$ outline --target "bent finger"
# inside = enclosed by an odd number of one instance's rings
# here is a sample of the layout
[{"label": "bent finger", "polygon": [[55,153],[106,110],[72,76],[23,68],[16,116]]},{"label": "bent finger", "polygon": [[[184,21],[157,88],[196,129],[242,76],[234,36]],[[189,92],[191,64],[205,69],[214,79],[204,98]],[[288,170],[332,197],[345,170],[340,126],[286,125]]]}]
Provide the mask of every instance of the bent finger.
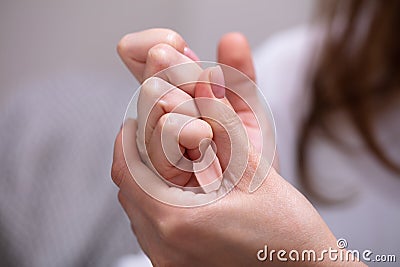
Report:
[{"label": "bent finger", "polygon": [[[212,132],[211,128],[205,121],[181,114],[173,113],[169,113],[162,116],[158,122],[148,145],[148,153],[149,159],[154,169],[158,172],[160,176],[173,183],[182,186],[187,184],[192,175],[193,168],[192,161],[185,157],[186,151],[197,149],[202,145],[207,147],[207,140],[212,140]],[[202,142],[206,139],[206,143]]]},{"label": "bent finger", "polygon": [[129,197],[130,200],[136,203],[141,211],[148,214],[161,214],[165,210],[172,208],[162,204],[156,200],[175,206],[196,206],[216,199],[220,195],[225,192],[212,192],[208,194],[195,194],[194,192],[186,191],[175,187],[171,187],[156,175],[149,167],[144,164],[139,155],[136,143],[136,139],[137,125],[136,121],[132,119],[128,119],[124,123],[122,135],[119,135],[116,144],[116,159],[120,159],[125,157],[126,164],[131,175],[125,177],[120,185],[120,189],[122,193]]},{"label": "bent finger", "polygon": [[200,66],[188,57],[180,53],[170,45],[161,43],[154,46],[148,51],[145,68],[144,67],[143,75],[144,79],[148,78],[155,75],[180,88],[192,96],[194,91],[194,83],[198,78],[202,70]]},{"label": "bent finger", "polygon": [[184,39],[179,34],[172,30],[160,28],[153,28],[155,29],[150,29],[125,35],[119,42],[117,46],[117,51],[121,59],[132,73],[138,80],[140,83],[144,81],[143,75],[148,51],[154,46],[161,43],[167,44],[173,47],[181,53],[190,55],[190,50],[187,49],[187,45]]},{"label": "bent finger", "polygon": [[144,82],[140,91],[137,110],[138,114],[138,123],[139,135],[138,133],[139,142],[144,145],[148,143],[155,127],[162,115],[172,112],[182,114],[193,117],[199,117],[199,112],[195,103],[192,97],[180,89],[174,86],[162,79],[155,77],[151,77]]}]

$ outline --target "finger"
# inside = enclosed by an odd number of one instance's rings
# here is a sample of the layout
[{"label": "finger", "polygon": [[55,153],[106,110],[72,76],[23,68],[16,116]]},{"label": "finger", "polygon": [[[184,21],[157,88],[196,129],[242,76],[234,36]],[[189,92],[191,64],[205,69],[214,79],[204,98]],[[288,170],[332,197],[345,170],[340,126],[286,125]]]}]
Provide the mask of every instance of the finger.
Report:
[{"label": "finger", "polygon": [[250,109],[249,104],[257,101],[257,88],[254,82],[256,78],[255,75],[255,71],[252,58],[251,50],[246,38],[240,33],[228,33],[221,38],[218,48],[218,62],[227,65],[222,67],[225,77],[225,83],[228,89],[231,89],[226,92],[226,96],[237,113],[245,112],[246,114]]},{"label": "finger", "polygon": [[222,168],[219,160],[214,150],[210,145],[202,152],[202,159],[199,161],[193,162],[193,168],[195,175],[196,179],[204,192],[207,193],[217,190],[221,187],[222,177]]},{"label": "finger", "polygon": [[[234,112],[232,107],[229,102],[224,96],[225,95],[224,82],[222,71],[220,67],[214,67],[204,70],[199,79],[201,82],[196,83],[195,92],[195,101],[198,108],[203,119],[207,121],[213,129],[214,135],[214,140],[217,145],[217,154],[223,169],[225,169],[229,163],[230,153],[230,142],[228,133],[221,122],[212,118],[217,117],[217,112],[221,115],[227,113],[225,109],[229,109],[231,113]],[[207,101],[207,99],[214,100],[212,101]],[[220,118],[225,121],[226,118]],[[227,149],[220,149],[224,147]],[[218,106],[217,103],[221,103]],[[217,94],[219,98],[216,97]]]},{"label": "finger", "polygon": [[245,36],[240,33],[235,32],[226,34],[221,38],[218,47],[218,62],[232,67],[242,72],[246,75],[254,82],[256,78],[255,73],[250,46]]},{"label": "finger", "polygon": [[[118,179],[123,181],[120,185],[120,189],[122,193],[129,197],[129,199],[138,205],[141,211],[147,213],[160,213],[168,207],[154,200],[157,199],[165,203],[178,206],[194,206],[206,203],[215,199],[224,192],[218,192],[206,194],[194,194],[193,192],[185,191],[175,187],[170,187],[162,180],[147,166],[142,162],[137,148],[136,141],[137,124],[135,120],[129,119],[124,122],[122,134],[118,136],[115,147],[115,159],[120,161],[125,159],[130,175],[124,174],[126,178]],[[119,161],[114,163],[116,166],[120,165]]]},{"label": "finger", "polygon": [[[257,152],[262,152],[266,158],[270,158],[269,154],[275,152],[274,142],[270,142],[274,139],[274,131],[265,105],[261,105],[258,89],[255,83],[256,78],[254,66],[252,59],[251,50],[246,38],[241,33],[230,33],[223,36],[220,41],[218,51],[218,61],[231,67],[224,66],[222,67],[225,77],[226,86],[230,89],[226,91],[226,96],[239,116],[245,124],[250,138]],[[278,165],[277,158],[275,157],[273,163],[276,168]],[[260,125],[264,125],[263,130],[260,129]]]},{"label": "finger", "polygon": [[223,183],[236,184],[244,176],[247,169],[251,152],[251,147],[246,130],[240,118],[233,109],[226,98],[217,98],[214,92],[223,89],[219,88],[215,88],[215,82],[222,79],[217,77],[221,75],[221,67],[214,67],[205,70],[200,76],[199,80],[203,81],[196,84],[195,91],[195,100],[201,115],[203,119],[209,123],[212,128],[214,137],[213,140],[217,147],[217,155],[224,173]]},{"label": "finger", "polygon": [[186,115],[192,117],[199,117],[199,112],[195,103],[192,97],[180,89],[170,84],[164,80],[156,77],[151,77],[144,82],[141,88],[138,101],[138,126],[139,132],[138,136],[139,142],[143,145],[148,144],[150,138],[157,123],[163,114],[172,112]]},{"label": "finger", "polygon": [[[167,44],[158,44],[149,49],[146,61],[146,65],[143,74],[144,79],[155,75],[180,88],[193,97],[194,80],[195,82],[202,70],[199,65],[186,56],[180,53],[173,47]],[[175,68],[169,68],[173,66]]]},{"label": "finger", "polygon": [[178,51],[186,55],[193,60],[198,60],[198,58],[193,51],[189,49],[184,39],[177,33],[169,29],[156,28],[125,35],[118,44],[117,50],[122,60],[128,68],[138,80],[139,82],[143,82],[143,73],[149,49],[158,44],[162,43],[167,44],[173,47]]},{"label": "finger", "polygon": [[158,122],[148,145],[148,155],[154,169],[165,179],[177,185],[183,186],[187,184],[191,178],[193,169],[192,162],[184,156],[185,150],[192,150],[203,146],[207,147],[212,137],[212,132],[211,128],[205,121],[184,115],[175,113],[169,113],[162,116]]}]

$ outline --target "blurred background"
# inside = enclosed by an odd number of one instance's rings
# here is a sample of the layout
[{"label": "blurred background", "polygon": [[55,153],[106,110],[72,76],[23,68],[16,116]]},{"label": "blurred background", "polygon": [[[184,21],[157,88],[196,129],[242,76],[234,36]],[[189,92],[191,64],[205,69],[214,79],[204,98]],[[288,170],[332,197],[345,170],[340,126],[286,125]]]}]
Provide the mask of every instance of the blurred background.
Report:
[{"label": "blurred background", "polygon": [[202,60],[214,60],[217,42],[222,34],[231,31],[242,31],[249,39],[251,45],[254,49],[274,33],[307,22],[313,13],[314,0],[264,0],[254,1],[232,0],[212,1],[156,0],[137,1],[119,0],[115,1],[93,0],[72,1],[68,0],[53,1],[49,0],[1,0],[0,9],[0,266],[113,266],[122,255],[139,252],[127,219],[118,204],[116,187],[112,184],[110,176],[113,142],[121,124],[126,106],[138,84],[121,62],[116,52],[116,44],[125,34],[154,27],[164,27],[173,29],[180,33]]},{"label": "blurred background", "polygon": [[246,1],[230,0],[214,1],[210,0],[196,1],[173,0],[167,1],[158,0],[140,1],[118,0],[113,2],[101,0],[67,1],[35,0],[37,1],[2,0],[0,4],[0,76],[1,100],[12,89],[19,88],[18,84],[31,79],[51,79],[54,73],[74,69],[84,69],[110,72],[124,80],[132,82],[132,78],[122,65],[115,51],[116,44],[124,34],[154,27],[165,27],[174,29],[180,33],[202,60],[215,60],[216,45],[221,35],[230,31],[241,31],[247,35],[252,47],[256,47],[272,33],[307,21],[312,11],[314,0],[270,0]]}]

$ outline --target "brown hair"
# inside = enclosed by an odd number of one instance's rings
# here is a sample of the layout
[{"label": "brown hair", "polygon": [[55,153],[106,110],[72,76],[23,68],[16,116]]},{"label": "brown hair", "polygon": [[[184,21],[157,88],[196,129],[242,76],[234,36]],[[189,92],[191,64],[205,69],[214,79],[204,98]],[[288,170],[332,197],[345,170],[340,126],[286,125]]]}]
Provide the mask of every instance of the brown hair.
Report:
[{"label": "brown hair", "polygon": [[[311,106],[300,133],[298,141],[297,154],[298,169],[302,186],[313,197],[323,202],[330,202],[314,189],[307,168],[307,152],[311,132],[316,129],[320,129],[331,139],[342,144],[335,136],[334,132],[328,126],[329,117],[338,110],[345,112],[366,146],[375,158],[389,170],[400,174],[400,166],[389,158],[378,142],[374,133],[374,122],[379,112],[383,110],[383,105],[392,99],[398,99],[400,86],[400,36],[399,32],[400,22],[400,0],[386,0],[382,1],[372,0],[340,0],[338,1],[322,1],[321,12],[321,17],[327,28],[327,35],[318,58],[317,65],[311,80]],[[342,24],[339,31],[335,22],[339,17]],[[361,20],[364,24],[365,28],[360,25]]]}]

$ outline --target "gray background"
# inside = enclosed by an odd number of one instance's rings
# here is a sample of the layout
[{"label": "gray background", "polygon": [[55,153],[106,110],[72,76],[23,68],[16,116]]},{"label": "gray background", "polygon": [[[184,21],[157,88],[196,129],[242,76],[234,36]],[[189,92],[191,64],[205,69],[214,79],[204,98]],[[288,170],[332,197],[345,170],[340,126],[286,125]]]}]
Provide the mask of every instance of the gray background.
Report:
[{"label": "gray background", "polygon": [[0,0],[0,216],[1,220],[0,243],[0,266],[17,266],[108,266],[122,255],[133,253],[138,249],[129,227],[129,222],[117,202],[117,189],[112,183],[110,177],[113,143],[116,134],[121,124],[126,105],[138,85],[130,73],[122,64],[116,52],[116,45],[124,34],[153,27],[169,27],[179,32],[202,60],[214,60],[216,47],[219,37],[228,31],[240,31],[247,35],[253,48],[273,33],[307,21],[312,11],[313,0],[226,1],[106,1]]},{"label": "gray background", "polygon": [[214,1],[210,0],[198,1],[175,0],[171,1],[137,1],[119,0],[115,1],[93,0],[74,1],[64,0],[59,1],[47,0],[0,0],[0,99],[5,100],[5,96],[12,90],[29,89],[29,82],[40,80],[51,80],[53,75],[72,70],[95,70],[111,72],[128,81],[132,78],[122,65],[115,51],[116,44],[124,34],[153,27],[169,27],[181,33],[194,51],[204,60],[215,60],[215,47],[219,38],[223,33],[230,31],[241,31],[247,35],[253,48],[272,33],[308,20],[313,9],[313,0],[276,0],[242,1],[232,0]]}]

